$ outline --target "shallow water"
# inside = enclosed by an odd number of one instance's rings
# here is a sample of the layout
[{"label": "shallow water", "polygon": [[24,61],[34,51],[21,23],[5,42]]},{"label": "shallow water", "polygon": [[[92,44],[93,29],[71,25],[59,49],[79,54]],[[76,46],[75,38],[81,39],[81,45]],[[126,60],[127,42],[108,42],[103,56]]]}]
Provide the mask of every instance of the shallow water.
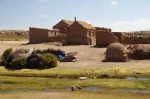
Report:
[{"label": "shallow water", "polygon": [[[100,92],[101,90],[99,87],[89,86],[85,87],[81,87],[83,88],[80,90],[84,90],[94,92]],[[44,91],[48,92],[61,91],[72,91],[71,88],[56,88],[54,89],[45,89]]]},{"label": "shallow water", "polygon": [[125,92],[136,93],[141,93],[146,94],[150,94],[150,90],[124,90]]},{"label": "shallow water", "polygon": [[88,91],[97,92],[101,92],[99,91],[103,90],[98,87],[91,86],[87,86],[87,87],[82,88]]},{"label": "shallow water", "polygon": [[127,80],[150,80],[150,78],[144,78],[146,77],[141,78],[133,77],[127,77]]}]

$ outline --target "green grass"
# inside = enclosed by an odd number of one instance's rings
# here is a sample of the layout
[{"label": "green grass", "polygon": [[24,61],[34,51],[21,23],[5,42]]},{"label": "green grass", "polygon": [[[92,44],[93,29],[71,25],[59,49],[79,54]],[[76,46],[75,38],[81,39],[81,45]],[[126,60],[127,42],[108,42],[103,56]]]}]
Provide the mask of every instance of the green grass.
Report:
[{"label": "green grass", "polygon": [[[0,67],[0,75],[7,76],[13,76],[30,77],[50,77],[59,78],[57,77],[62,78],[64,77],[69,78],[77,78],[82,76],[91,77],[91,76],[97,78],[101,78],[103,73],[105,73],[109,75],[111,79],[112,78],[125,78],[129,76],[138,77],[150,77],[150,69],[148,68],[125,68],[121,67],[117,66],[119,67],[101,68],[85,68],[87,69],[81,68],[76,69],[72,68],[74,69],[68,68],[57,68],[56,66],[56,68],[41,70],[32,69],[34,70],[27,69],[17,70],[8,70],[3,67]],[[136,73],[138,72],[139,74]]]},{"label": "green grass", "polygon": [[[120,77],[131,76],[136,75],[135,72],[138,71],[134,69],[129,71],[130,70],[115,68],[103,68],[97,69],[99,68],[93,69],[90,68],[86,69],[67,69],[57,68],[42,70],[31,70],[27,69],[19,70],[7,70],[2,67],[0,67],[0,80],[2,84],[0,84],[0,90],[19,89],[30,89],[39,90],[51,88],[69,88],[73,86],[74,85],[79,85],[95,86],[106,89],[135,89],[150,90],[150,81],[141,81],[135,80],[119,79]],[[141,69],[140,74],[137,75],[149,77],[149,70],[147,70]],[[112,76],[113,77],[107,78],[101,78],[101,74],[106,72]],[[80,80],[77,78],[81,76],[94,77],[98,77],[98,79],[93,78],[89,78],[85,80]],[[115,72],[114,71],[114,70],[118,70],[117,73]]]},{"label": "green grass", "polygon": [[14,41],[27,40],[29,39],[29,36],[0,36],[0,41]]},{"label": "green grass", "polygon": [[81,86],[85,85],[90,86],[96,86],[105,89],[137,89],[146,90],[150,90],[150,81],[136,81],[138,80],[132,81],[134,80],[130,81],[125,79],[85,79],[87,80],[72,79],[62,78],[64,79],[57,78],[53,78],[35,77],[18,77],[4,76],[0,76],[1,82],[0,86],[0,90],[4,90],[19,89],[26,89],[39,90],[55,88],[70,88],[74,85],[78,85]]}]

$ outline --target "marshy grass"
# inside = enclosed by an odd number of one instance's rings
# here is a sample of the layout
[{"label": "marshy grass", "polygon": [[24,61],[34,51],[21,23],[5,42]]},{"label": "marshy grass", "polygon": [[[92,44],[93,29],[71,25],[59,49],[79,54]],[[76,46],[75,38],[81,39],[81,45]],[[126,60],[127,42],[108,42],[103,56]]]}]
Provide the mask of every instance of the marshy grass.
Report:
[{"label": "marshy grass", "polygon": [[107,79],[89,79],[83,80],[75,79],[61,78],[63,79],[57,78],[53,78],[35,77],[20,77],[4,76],[0,76],[1,81],[0,82],[0,90],[9,90],[13,89],[17,90],[22,89],[27,90],[25,89],[36,90],[42,90],[60,88],[70,88],[75,85],[84,86],[82,85],[90,86],[94,86],[99,87],[103,89],[117,89],[115,90],[124,89],[135,89],[146,90],[150,90],[150,81],[144,81],[132,80],[132,81],[124,79],[113,79],[115,78]]},{"label": "marshy grass", "polygon": [[[97,69],[99,68],[91,69],[92,68],[84,69],[71,69],[57,68],[41,70],[31,70],[27,69],[17,70],[7,70],[3,67],[0,67],[0,90],[19,89],[29,89],[40,90],[52,88],[70,88],[74,85],[78,85],[80,86],[84,85],[89,86],[94,86],[106,89],[135,89],[146,90],[150,90],[150,80],[129,80],[125,79],[126,77],[131,76],[137,76],[142,77],[146,76],[149,77],[150,75],[150,74],[149,70],[144,69],[146,70],[137,71],[141,73],[139,74],[140,73],[137,74],[135,69],[128,71],[130,70],[122,69],[120,71],[119,67],[113,68],[103,68]],[[106,73],[111,77],[105,78],[102,77],[102,73]],[[88,79],[84,80],[79,80],[78,77],[88,77]]]}]

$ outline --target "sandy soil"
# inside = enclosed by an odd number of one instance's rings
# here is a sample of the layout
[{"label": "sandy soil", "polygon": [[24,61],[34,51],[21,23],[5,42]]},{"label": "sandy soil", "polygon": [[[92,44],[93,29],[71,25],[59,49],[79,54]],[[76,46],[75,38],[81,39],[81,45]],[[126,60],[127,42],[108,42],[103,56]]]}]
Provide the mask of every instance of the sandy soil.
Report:
[{"label": "sandy soil", "polygon": [[27,45],[28,41],[1,41],[0,44],[1,48],[0,50],[0,54],[1,54],[8,48],[13,48],[14,50],[19,48],[32,49],[32,48],[39,49],[45,49],[49,48],[58,49],[64,50],[66,53],[73,52],[77,52],[78,56],[78,61],[74,62],[68,62],[60,63],[59,68],[89,68],[94,67],[92,68],[105,67],[110,67],[119,66],[128,67],[145,68],[149,68],[150,60],[132,60],[129,62],[102,62],[102,61],[105,57],[104,51],[105,53],[106,49],[107,48],[98,48],[91,46],[84,45],[68,46],[57,46],[53,45],[37,44],[28,44]]}]

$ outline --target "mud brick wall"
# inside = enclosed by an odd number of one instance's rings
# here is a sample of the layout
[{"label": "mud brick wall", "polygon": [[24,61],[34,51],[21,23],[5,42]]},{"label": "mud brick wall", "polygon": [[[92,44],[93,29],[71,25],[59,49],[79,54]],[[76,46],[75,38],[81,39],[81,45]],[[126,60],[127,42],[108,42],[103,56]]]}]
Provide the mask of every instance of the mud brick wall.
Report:
[{"label": "mud brick wall", "polygon": [[122,42],[128,44],[150,44],[150,31],[139,31],[137,32],[130,32],[122,33],[122,38],[123,36]]},{"label": "mud brick wall", "polygon": [[101,46],[105,45],[103,46],[107,45],[106,46],[112,43],[114,43],[119,42],[118,38],[111,32],[111,29],[103,28],[97,28],[96,31],[96,46]]},{"label": "mud brick wall", "polygon": [[111,32],[119,39],[117,40],[121,43],[123,43],[123,42],[122,39],[123,41],[122,33],[120,32]]},{"label": "mud brick wall", "polygon": [[30,27],[29,30],[29,43],[41,43],[45,42],[48,38],[48,32],[49,30],[48,29],[38,28]]}]

